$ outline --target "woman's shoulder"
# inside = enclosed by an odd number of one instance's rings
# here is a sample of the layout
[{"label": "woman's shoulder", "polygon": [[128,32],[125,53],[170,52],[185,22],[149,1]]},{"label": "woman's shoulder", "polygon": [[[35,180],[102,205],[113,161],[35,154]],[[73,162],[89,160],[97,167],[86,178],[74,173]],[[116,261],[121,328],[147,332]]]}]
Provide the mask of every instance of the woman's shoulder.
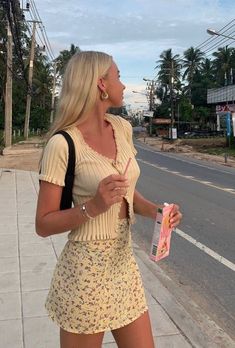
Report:
[{"label": "woman's shoulder", "polygon": [[45,144],[46,149],[51,149],[62,148],[66,146],[66,140],[62,134],[54,134],[47,140],[46,145]]}]

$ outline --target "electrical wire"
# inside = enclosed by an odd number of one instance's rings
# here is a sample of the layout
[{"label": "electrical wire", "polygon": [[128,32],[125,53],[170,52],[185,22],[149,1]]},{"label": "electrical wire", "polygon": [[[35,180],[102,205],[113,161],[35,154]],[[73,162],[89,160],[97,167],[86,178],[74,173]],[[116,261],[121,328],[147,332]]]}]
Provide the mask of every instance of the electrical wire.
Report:
[{"label": "electrical wire", "polygon": [[30,4],[31,4],[30,8],[32,8],[31,13],[34,17],[39,23],[39,27],[41,31],[41,33],[44,43],[45,47],[47,50],[49,57],[50,55],[51,60],[53,60],[55,59],[55,55],[54,54],[49,40],[46,31],[45,26],[44,26],[38,11],[36,6],[34,0],[30,0]]},{"label": "electrical wire", "polygon": [[[38,26],[36,30],[38,39],[40,40],[43,46],[45,46],[46,52],[47,52],[47,56],[51,58],[51,60],[53,60],[55,59],[51,52],[44,34],[41,27],[40,18],[36,18],[35,20],[35,10],[34,12],[30,10],[29,9],[29,13],[31,17],[32,21],[33,21],[37,20],[38,24]],[[40,31],[40,35],[39,33],[38,28],[39,26]]]}]

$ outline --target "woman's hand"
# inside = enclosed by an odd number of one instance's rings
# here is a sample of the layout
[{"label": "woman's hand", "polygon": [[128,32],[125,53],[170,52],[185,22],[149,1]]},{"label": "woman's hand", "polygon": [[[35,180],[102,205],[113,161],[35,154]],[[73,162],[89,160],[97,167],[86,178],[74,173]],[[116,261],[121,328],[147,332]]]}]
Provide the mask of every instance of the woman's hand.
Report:
[{"label": "woman's hand", "polygon": [[179,206],[177,204],[173,204],[172,211],[171,209],[169,224],[170,222],[170,228],[174,228],[180,224],[182,218],[182,214],[179,209]]},{"label": "woman's hand", "polygon": [[127,178],[123,175],[118,175],[114,174],[105,178],[99,183],[97,191],[95,197],[86,203],[88,211],[91,216],[95,216],[105,212],[114,204],[122,201],[127,192],[129,185]]}]

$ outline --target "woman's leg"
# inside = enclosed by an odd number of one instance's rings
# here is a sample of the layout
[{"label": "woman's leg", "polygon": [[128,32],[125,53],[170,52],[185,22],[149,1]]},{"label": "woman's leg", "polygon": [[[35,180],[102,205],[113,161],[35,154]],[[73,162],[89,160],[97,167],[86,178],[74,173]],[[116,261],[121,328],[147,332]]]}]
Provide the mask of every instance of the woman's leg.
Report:
[{"label": "woman's leg", "polygon": [[77,334],[68,332],[62,329],[60,329],[60,348],[101,348],[102,342],[103,340],[104,332],[99,333],[95,334]]},{"label": "woman's leg", "polygon": [[131,323],[119,329],[113,330],[112,329],[112,333],[119,348],[154,348],[154,343],[151,326],[149,315],[148,311],[147,311],[137,319]]}]

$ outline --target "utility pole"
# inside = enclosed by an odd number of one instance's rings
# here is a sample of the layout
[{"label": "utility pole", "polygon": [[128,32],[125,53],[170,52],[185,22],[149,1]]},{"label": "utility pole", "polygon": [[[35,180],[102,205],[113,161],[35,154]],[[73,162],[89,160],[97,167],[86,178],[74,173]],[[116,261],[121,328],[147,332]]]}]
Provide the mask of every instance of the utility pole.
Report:
[{"label": "utility pole", "polygon": [[[154,94],[156,86],[156,81],[152,80],[147,80],[149,79],[144,78],[145,81],[150,81],[148,82],[147,83],[147,93],[149,104],[149,111],[153,112],[154,110],[154,103],[155,99]],[[153,116],[151,116],[149,122],[149,129],[150,137],[152,137],[153,120]]]},{"label": "utility pole", "polygon": [[55,100],[55,95],[56,79],[57,65],[56,61],[54,64],[54,71],[53,80],[52,95],[51,106],[50,123],[52,124],[54,118],[54,114]]},{"label": "utility pole", "polygon": [[9,21],[7,21],[7,74],[6,78],[5,99],[5,115],[4,136],[4,141],[5,147],[10,147],[12,144],[12,43],[13,45],[12,39],[12,35],[10,27]]},{"label": "utility pole", "polygon": [[40,23],[37,21],[32,21],[33,25],[32,34],[31,44],[30,53],[29,70],[28,81],[28,88],[27,92],[26,109],[25,119],[24,130],[24,136],[27,140],[28,139],[29,131],[29,123],[31,107],[32,92],[32,88],[33,68],[34,63],[35,47],[35,37],[36,27],[36,23]]},{"label": "utility pole", "polygon": [[171,63],[170,84],[170,90],[171,106],[171,123],[170,128],[171,126],[170,134],[170,138],[173,139],[173,132],[174,116],[174,103],[173,92],[174,76],[174,62],[172,59]]}]

